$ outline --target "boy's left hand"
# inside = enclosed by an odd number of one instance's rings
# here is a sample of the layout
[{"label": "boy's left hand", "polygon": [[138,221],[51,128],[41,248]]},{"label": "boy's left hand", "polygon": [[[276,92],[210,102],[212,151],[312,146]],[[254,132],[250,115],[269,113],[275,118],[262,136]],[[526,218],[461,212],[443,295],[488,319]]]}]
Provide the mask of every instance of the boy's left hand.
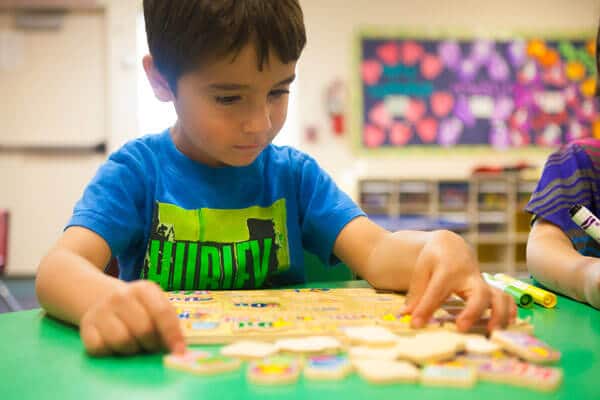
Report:
[{"label": "boy's left hand", "polygon": [[407,302],[404,312],[412,314],[412,325],[416,328],[422,327],[431,317],[434,311],[454,292],[466,301],[466,306],[456,319],[458,330],[467,331],[473,323],[477,321],[489,306],[492,310],[492,315],[487,327],[490,331],[497,328],[503,327],[516,318],[517,311],[515,302],[509,295],[486,284],[482,277],[474,254],[462,237],[449,231],[438,231],[432,233],[431,239],[426,243],[420,252],[412,275],[407,297]]}]

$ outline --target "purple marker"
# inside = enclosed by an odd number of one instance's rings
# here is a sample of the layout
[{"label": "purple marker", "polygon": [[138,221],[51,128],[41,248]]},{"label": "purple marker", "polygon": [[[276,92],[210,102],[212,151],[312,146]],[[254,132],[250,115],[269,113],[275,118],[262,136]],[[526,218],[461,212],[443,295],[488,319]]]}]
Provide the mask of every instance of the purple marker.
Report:
[{"label": "purple marker", "polygon": [[592,238],[597,242],[600,243],[600,219],[593,214],[589,209],[584,206],[580,204],[576,204],[569,209],[569,213],[573,222],[581,228]]}]

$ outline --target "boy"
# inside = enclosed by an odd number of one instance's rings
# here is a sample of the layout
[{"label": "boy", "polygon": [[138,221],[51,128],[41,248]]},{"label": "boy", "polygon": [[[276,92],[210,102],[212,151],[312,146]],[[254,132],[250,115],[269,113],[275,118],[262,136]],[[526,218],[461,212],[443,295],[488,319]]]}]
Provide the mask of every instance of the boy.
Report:
[{"label": "boy", "polygon": [[[600,213],[600,140],[588,139],[573,142],[554,153],[548,158],[538,185],[525,209],[533,215],[533,221],[527,244],[527,262],[529,271],[534,278],[548,288],[600,309],[600,246],[570,219],[569,208],[579,202],[596,215]],[[597,70],[600,71],[600,26],[596,41],[596,52]],[[596,79],[596,98],[600,97],[600,80]]]},{"label": "boy", "polygon": [[[176,314],[160,290],[253,288],[303,282],[303,247],[319,255],[324,262],[334,263],[338,258],[376,287],[400,290],[410,289],[406,312],[412,312],[414,326],[420,327],[453,291],[467,299],[467,304],[457,323],[460,329],[467,329],[489,305],[494,310],[489,329],[504,325],[517,314],[514,301],[483,283],[475,258],[461,237],[446,231],[389,233],[368,220],[362,211],[339,189],[313,159],[296,150],[269,144],[284,124],[287,107],[287,95],[305,39],[302,13],[297,0],[144,0],[144,10],[150,53],[142,62],[155,94],[162,101],[173,101],[178,117],[177,124],[163,133],[134,140],[110,156],[85,191],[61,239],[40,264],[36,285],[39,301],[50,314],[80,326],[81,336],[87,351],[92,355],[123,354],[157,350],[162,347],[179,354],[185,347]],[[121,281],[101,273],[113,256],[118,258]]]}]

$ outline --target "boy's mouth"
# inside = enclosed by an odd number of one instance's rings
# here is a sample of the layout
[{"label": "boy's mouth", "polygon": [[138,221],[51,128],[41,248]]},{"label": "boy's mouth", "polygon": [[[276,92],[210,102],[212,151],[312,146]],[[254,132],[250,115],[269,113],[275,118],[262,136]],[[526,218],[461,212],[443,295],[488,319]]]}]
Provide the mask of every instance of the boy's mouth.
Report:
[{"label": "boy's mouth", "polygon": [[241,150],[254,150],[259,148],[259,145],[257,144],[253,144],[251,145],[238,145],[232,146],[236,149]]}]

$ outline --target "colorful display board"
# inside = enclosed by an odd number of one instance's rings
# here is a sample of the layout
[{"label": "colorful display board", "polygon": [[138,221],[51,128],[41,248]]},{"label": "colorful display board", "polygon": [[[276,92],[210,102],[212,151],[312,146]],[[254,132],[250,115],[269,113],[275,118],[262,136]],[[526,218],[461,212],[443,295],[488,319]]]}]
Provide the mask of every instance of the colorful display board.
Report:
[{"label": "colorful display board", "polygon": [[582,35],[578,38],[540,39],[440,39],[368,34],[362,34],[359,43],[358,128],[360,145],[368,149],[427,147],[484,146],[499,149],[525,148],[533,146],[556,146],[574,139],[594,136],[600,137],[599,107],[594,95],[596,85],[595,42],[589,39],[594,35]]}]

